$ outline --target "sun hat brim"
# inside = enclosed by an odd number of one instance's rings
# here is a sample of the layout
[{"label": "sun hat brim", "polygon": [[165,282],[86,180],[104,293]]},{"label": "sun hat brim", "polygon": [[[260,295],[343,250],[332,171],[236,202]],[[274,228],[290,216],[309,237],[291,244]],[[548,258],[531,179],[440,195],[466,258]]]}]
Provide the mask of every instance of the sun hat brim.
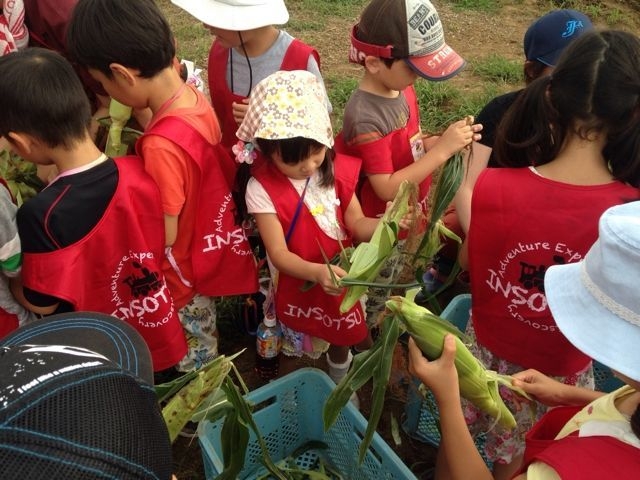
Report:
[{"label": "sun hat brim", "polygon": [[614,207],[605,212],[600,223],[600,236],[582,262],[552,266],[546,271],[544,281],[546,298],[553,317],[560,330],[573,345],[588,356],[636,381],[640,381],[640,310],[637,305],[637,298],[632,277],[637,268],[633,264],[639,260],[640,248],[631,232],[639,230],[640,219],[628,215],[639,213],[640,201],[622,206]]},{"label": "sun hat brim", "polygon": [[232,31],[245,31],[271,25],[285,25],[289,19],[289,14],[283,0],[255,0],[251,1],[231,0],[171,0],[173,4],[183,9],[200,21],[209,26]]}]

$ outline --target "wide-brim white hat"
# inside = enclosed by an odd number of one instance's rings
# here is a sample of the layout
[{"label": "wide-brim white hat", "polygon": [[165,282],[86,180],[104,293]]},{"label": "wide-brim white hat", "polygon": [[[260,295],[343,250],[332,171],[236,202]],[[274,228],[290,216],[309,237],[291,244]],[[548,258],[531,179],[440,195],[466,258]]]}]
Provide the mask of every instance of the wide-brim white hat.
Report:
[{"label": "wide-brim white hat", "polygon": [[640,201],[609,208],[602,216],[599,223],[599,237],[581,262],[569,264],[552,266],[546,271],[544,280],[546,297],[554,319],[561,331],[573,345],[588,356],[636,381],[640,381],[640,292],[638,286],[640,275]]},{"label": "wide-brim white hat", "polygon": [[289,14],[283,0],[171,0],[173,4],[183,9],[205,24],[217,28],[234,31],[246,31],[270,25],[282,25],[288,22]]}]

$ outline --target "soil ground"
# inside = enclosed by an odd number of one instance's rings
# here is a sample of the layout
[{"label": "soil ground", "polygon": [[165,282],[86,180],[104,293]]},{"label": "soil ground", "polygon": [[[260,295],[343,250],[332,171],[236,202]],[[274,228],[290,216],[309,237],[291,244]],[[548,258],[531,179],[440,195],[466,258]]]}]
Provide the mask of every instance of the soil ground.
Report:
[{"label": "soil ground", "polygon": [[[440,0],[436,5],[444,25],[447,42],[467,60],[487,57],[492,54],[498,54],[510,60],[523,61],[522,38],[527,27],[533,19],[553,8],[580,8],[580,2],[565,2],[554,0],[503,1],[497,11],[487,12],[455,9],[451,2]],[[332,88],[332,79],[344,77],[358,78],[360,67],[347,63],[348,42],[343,41],[352,26],[357,20],[357,9],[352,17],[332,17],[323,28],[304,29],[313,13],[306,10],[304,0],[286,0],[292,19],[296,19],[286,28],[290,33],[315,46],[320,54],[327,88]],[[401,424],[404,419],[407,388],[406,357],[402,348],[398,347],[392,381],[387,392],[385,410],[377,431],[419,479],[429,479],[436,451],[428,445],[412,438],[400,429],[401,444],[395,444],[391,432],[391,417]],[[250,390],[265,384],[254,372],[255,354],[255,337],[243,333],[231,318],[223,316],[219,322],[221,354],[231,354],[246,349],[234,362]],[[206,55],[211,39],[202,33],[192,33],[199,28],[194,20],[165,0],[158,0],[173,26],[180,45],[189,46],[194,53],[189,57],[201,66],[206,65]],[[640,1],[615,1],[582,2],[601,14],[593,20],[596,25],[618,28],[638,33],[640,29]],[[203,480],[204,474],[201,453],[197,440],[179,438],[174,445],[175,472],[179,480]],[[450,80],[458,88],[471,91],[481,87],[481,79],[468,67],[463,73]],[[286,359],[281,362],[281,376],[305,365],[327,370],[324,358],[316,361],[305,359],[296,360]],[[367,417],[370,410],[370,383],[359,392],[362,414]],[[466,291],[466,286],[459,282],[439,299],[443,308],[452,296]],[[353,0],[354,4],[364,4],[364,0]]]}]

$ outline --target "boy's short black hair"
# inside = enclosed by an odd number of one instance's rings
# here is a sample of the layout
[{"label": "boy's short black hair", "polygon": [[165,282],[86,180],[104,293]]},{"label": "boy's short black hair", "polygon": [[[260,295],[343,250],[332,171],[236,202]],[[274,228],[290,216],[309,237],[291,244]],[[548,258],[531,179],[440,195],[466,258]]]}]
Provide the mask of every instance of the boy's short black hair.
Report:
[{"label": "boy's short black hair", "polygon": [[6,136],[9,132],[26,133],[41,140],[51,147],[63,146],[68,147],[87,136],[91,118],[90,104],[79,78],[70,63],[59,54],[42,48],[32,47],[0,57],[0,136]]},{"label": "boy's short black hair", "polygon": [[154,0],[79,0],[74,10],[67,32],[67,43],[69,52],[72,58],[82,65],[99,71],[111,78],[110,64],[117,63],[126,67],[139,70],[142,78],[150,78],[171,65],[175,56],[175,48],[174,37],[167,21]]}]

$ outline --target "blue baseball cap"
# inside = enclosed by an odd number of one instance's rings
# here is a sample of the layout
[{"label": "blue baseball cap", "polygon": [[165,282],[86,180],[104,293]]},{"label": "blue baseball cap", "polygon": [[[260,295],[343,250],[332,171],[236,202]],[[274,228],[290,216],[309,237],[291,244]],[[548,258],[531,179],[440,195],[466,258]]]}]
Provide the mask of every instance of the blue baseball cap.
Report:
[{"label": "blue baseball cap", "polygon": [[536,60],[546,65],[554,67],[565,47],[572,41],[586,31],[592,30],[593,26],[589,18],[582,13],[571,9],[563,9],[549,12],[532,23],[526,32],[524,38],[524,51],[527,61]]}]

